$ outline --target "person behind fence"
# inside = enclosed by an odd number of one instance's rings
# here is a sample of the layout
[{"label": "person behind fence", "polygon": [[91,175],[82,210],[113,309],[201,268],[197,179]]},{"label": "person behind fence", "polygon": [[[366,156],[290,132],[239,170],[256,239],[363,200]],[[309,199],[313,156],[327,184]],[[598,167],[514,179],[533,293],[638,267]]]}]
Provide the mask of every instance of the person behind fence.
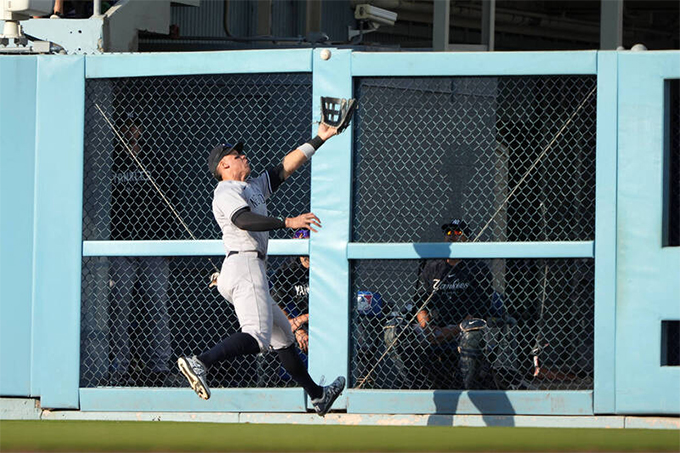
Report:
[{"label": "person behind fence", "polygon": [[[110,373],[110,384],[126,386],[139,384],[153,386],[168,384],[168,380],[173,378],[170,373],[171,341],[170,321],[168,305],[169,259],[165,257],[110,257],[110,331],[112,363]],[[177,225],[171,212],[159,192],[158,188],[169,198],[173,198],[173,190],[166,169],[165,157],[147,141],[141,122],[135,113],[127,112],[120,127],[123,142],[118,142],[113,151],[111,189],[110,232],[112,240],[153,240],[176,239]],[[131,334],[135,336],[141,347],[141,371],[132,366]],[[131,326],[139,326],[132,333]],[[149,173],[142,171],[143,166]]]},{"label": "person behind fence", "polygon": [[430,368],[428,359],[421,353],[428,348],[427,343],[423,341],[422,330],[418,324],[411,323],[415,308],[411,302],[389,314],[384,326],[384,340],[394,373],[393,387],[401,389],[426,389],[432,387],[425,370]]},{"label": "person behind fence", "polygon": [[[308,311],[309,277],[310,260],[308,256],[301,256],[291,258],[279,268],[272,278],[272,296],[274,300],[284,312],[288,318],[300,350],[307,354],[308,348],[308,331],[309,315]],[[308,239],[310,234],[308,229],[297,229],[292,236],[296,239]]]},{"label": "person behind fence", "polygon": [[[429,343],[428,352],[430,364],[425,371],[435,387],[461,386],[466,389],[485,388],[493,386],[490,367],[484,355],[484,333],[493,295],[492,276],[485,263],[476,259],[463,259],[447,258],[426,261],[419,276],[414,303],[417,311],[417,321]],[[471,232],[465,221],[457,218],[441,226],[446,242],[467,242]]]},{"label": "person behind fence", "polygon": [[320,221],[312,212],[284,219],[268,216],[266,201],[275,190],[295,171],[308,160],[326,140],[337,134],[338,129],[321,122],[317,136],[286,155],[281,163],[254,178],[249,178],[251,169],[241,143],[217,145],[211,152],[208,159],[209,171],[219,182],[214,192],[213,214],[222,232],[226,255],[216,283],[220,294],[233,305],[242,331],[230,336],[198,356],[183,356],[178,359],[178,366],[196,393],[203,399],[211,398],[207,380],[207,368],[218,362],[232,359],[238,356],[256,354],[273,349],[287,372],[307,392],[317,413],[324,416],[345,387],[345,377],[339,376],[328,386],[323,387],[312,380],[295,347],[296,340],[287,317],[270,295],[266,271],[266,257],[268,241],[268,231],[282,228],[307,229],[314,231],[321,226]]}]

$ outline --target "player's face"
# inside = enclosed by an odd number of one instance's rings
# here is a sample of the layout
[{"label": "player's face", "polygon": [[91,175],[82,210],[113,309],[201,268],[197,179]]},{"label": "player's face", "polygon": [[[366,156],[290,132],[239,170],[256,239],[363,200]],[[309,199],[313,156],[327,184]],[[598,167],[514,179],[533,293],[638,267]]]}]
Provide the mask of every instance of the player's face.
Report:
[{"label": "player's face", "polygon": [[236,179],[243,180],[250,174],[251,170],[248,159],[245,155],[246,154],[234,152],[223,157],[223,161],[227,167],[228,166],[231,171],[231,173]]}]

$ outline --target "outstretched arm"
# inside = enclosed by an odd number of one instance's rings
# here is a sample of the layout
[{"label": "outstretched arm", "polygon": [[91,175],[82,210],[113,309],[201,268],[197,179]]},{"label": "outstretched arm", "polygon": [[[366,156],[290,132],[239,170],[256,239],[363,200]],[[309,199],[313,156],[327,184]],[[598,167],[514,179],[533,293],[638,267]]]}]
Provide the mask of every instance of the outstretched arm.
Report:
[{"label": "outstretched arm", "polygon": [[312,156],[317,149],[328,139],[337,134],[337,129],[320,123],[317,136],[308,142],[286,155],[283,160],[283,170],[282,174],[284,181],[293,173]]}]

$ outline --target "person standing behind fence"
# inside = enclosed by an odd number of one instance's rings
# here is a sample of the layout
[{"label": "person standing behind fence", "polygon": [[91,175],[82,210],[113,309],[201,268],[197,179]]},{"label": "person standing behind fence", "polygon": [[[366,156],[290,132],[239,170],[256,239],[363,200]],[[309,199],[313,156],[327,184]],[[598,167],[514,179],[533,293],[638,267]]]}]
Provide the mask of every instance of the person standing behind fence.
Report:
[{"label": "person standing behind fence", "polygon": [[239,356],[256,354],[273,349],[287,372],[307,392],[318,415],[325,415],[345,387],[345,377],[338,377],[328,386],[322,387],[313,381],[295,348],[295,339],[289,320],[270,294],[266,271],[266,257],[268,242],[268,231],[282,228],[307,229],[314,231],[321,226],[320,221],[312,212],[285,219],[269,217],[266,204],[267,199],[287,178],[309,159],[326,140],[337,134],[337,129],[321,123],[316,137],[286,155],[281,163],[254,178],[249,178],[251,171],[242,143],[217,145],[211,152],[208,159],[209,171],[219,182],[214,192],[213,213],[222,232],[226,255],[216,283],[220,294],[233,305],[242,331],[232,335],[198,356],[183,356],[178,359],[178,365],[193,389],[203,399],[210,399],[210,390],[207,383],[207,368],[218,362],[232,359]]},{"label": "person standing behind fence", "polygon": [[[300,350],[307,354],[308,348],[308,330],[309,316],[308,312],[309,274],[310,261],[308,256],[298,256],[290,259],[277,270],[272,279],[272,297],[284,311],[288,318]],[[300,229],[294,232],[294,239],[309,239],[309,230]]]},{"label": "person standing behind fence", "polygon": [[[419,309],[428,298],[430,299],[426,306],[417,313],[418,323],[430,344],[427,360],[432,364],[427,371],[434,385],[445,388],[451,386],[478,386],[477,378],[465,376],[467,370],[455,370],[460,367],[456,341],[461,333],[460,325],[464,320],[474,318],[485,319],[489,316],[493,293],[491,272],[482,261],[474,259],[457,259],[447,258],[426,261],[419,276],[413,304]],[[441,227],[446,242],[467,242],[470,231],[465,221],[454,219]]]},{"label": "person standing behind fence", "polygon": [[[110,384],[117,386],[141,385],[154,386],[164,385],[170,377],[171,337],[168,306],[169,262],[168,257],[110,257],[110,331],[112,358]],[[137,116],[129,111],[121,125],[120,132],[125,143],[118,143],[114,149],[112,169],[112,193],[110,219],[112,240],[160,240],[177,238],[177,225],[167,205],[139,164],[145,168],[167,197],[172,198],[173,193],[169,176],[164,170],[167,166],[166,159],[146,139],[142,125]],[[131,369],[131,325],[139,325],[145,329],[136,329],[137,340],[141,345],[141,357],[144,368],[138,376],[138,370]],[[134,316],[136,306],[144,306],[139,316]]]}]

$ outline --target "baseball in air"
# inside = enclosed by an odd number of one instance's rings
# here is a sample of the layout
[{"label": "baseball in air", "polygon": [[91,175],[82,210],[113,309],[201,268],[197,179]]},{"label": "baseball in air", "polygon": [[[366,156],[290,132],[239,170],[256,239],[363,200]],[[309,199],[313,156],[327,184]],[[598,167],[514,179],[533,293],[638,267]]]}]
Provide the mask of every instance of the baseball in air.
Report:
[{"label": "baseball in air", "polygon": [[331,54],[330,50],[326,49],[323,49],[320,53],[320,55],[321,59],[325,60],[329,60],[331,56]]}]

